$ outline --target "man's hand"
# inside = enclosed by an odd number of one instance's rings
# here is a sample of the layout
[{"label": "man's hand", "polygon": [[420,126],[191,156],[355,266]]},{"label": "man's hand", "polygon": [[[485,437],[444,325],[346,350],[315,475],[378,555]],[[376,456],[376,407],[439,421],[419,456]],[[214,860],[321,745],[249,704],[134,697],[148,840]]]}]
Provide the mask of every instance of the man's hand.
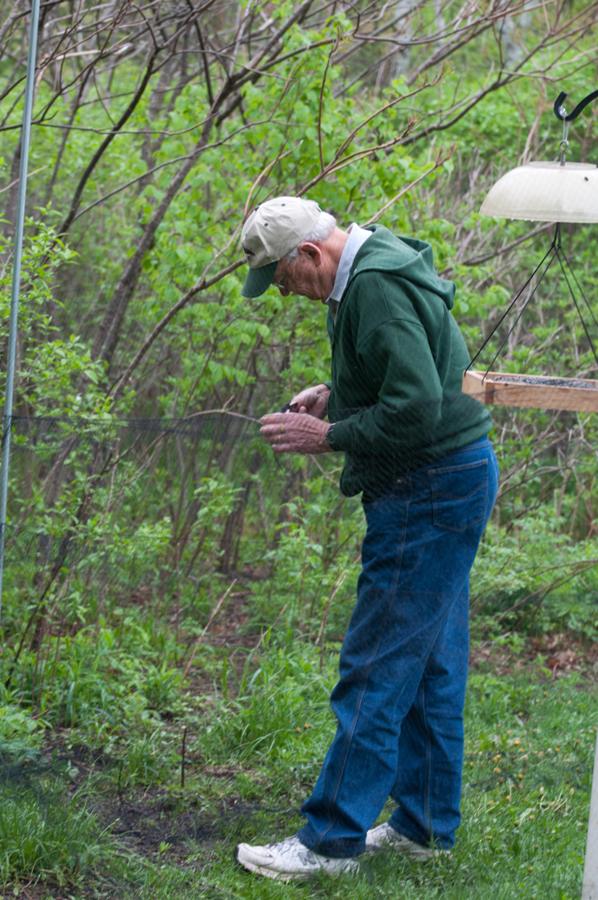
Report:
[{"label": "man's hand", "polygon": [[314,454],[328,452],[332,449],[325,438],[330,426],[314,416],[299,412],[268,414],[260,419],[261,433],[276,453],[291,452]]},{"label": "man's hand", "polygon": [[325,384],[321,384],[314,387],[306,388],[294,396],[290,402],[290,406],[294,407],[295,412],[302,413],[307,413],[320,419],[325,417],[327,409],[330,390]]}]

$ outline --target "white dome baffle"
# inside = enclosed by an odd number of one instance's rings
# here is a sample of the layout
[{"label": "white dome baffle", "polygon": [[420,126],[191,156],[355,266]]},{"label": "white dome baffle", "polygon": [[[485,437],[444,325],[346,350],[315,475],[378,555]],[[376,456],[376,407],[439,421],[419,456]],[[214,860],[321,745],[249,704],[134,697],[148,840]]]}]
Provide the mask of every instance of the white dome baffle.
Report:
[{"label": "white dome baffle", "polygon": [[[598,380],[584,377],[559,377],[543,374],[520,374],[491,371],[500,353],[547,272],[557,261],[580,320],[597,367],[598,359],[590,328],[585,316],[589,314],[594,330],[598,334],[598,323],[590,303],[577,279],[574,268],[562,247],[560,227],[561,223],[598,224],[598,164],[565,161],[569,125],[598,94],[596,90],[583,99],[569,116],[563,104],[567,95],[561,92],[554,104],[554,113],[563,124],[559,161],[534,161],[509,171],[491,188],[480,210],[482,214],[494,217],[555,223],[554,237],[548,249],[528,279],[515,296],[493,330],[475,355],[463,378],[463,392],[485,403],[522,407],[589,412],[598,412]],[[471,369],[482,351],[528,289],[528,294],[507,334],[485,372]]]},{"label": "white dome baffle", "polygon": [[534,161],[509,171],[491,188],[479,211],[486,216],[558,223],[598,223],[598,166],[590,163],[566,163],[543,161]]}]

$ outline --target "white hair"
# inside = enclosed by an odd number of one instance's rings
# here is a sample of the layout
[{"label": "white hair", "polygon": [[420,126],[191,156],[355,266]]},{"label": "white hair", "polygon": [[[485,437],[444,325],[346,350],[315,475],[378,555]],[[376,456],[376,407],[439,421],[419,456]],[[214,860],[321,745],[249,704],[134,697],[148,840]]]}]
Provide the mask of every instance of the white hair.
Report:
[{"label": "white hair", "polygon": [[[303,237],[301,243],[304,241],[313,242],[320,242],[325,240],[329,237],[336,227],[336,218],[327,212],[321,211],[317,222],[313,230]],[[286,261],[290,262],[296,259],[298,255],[298,248],[295,248],[282,258]]]}]

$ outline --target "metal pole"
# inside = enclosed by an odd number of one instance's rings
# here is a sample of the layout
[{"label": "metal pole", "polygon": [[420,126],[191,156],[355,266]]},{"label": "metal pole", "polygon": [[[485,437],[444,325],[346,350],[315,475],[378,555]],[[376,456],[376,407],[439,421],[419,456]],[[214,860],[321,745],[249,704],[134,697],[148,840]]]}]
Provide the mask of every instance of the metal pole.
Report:
[{"label": "metal pole", "polygon": [[40,0],[32,0],[27,77],[24,109],[21,133],[21,152],[18,197],[14,251],[14,260],[9,331],[5,401],[2,428],[2,460],[0,484],[0,617],[2,612],[2,591],[4,567],[4,553],[12,420],[14,385],[16,362],[17,331],[26,197],[28,162],[36,63]]},{"label": "metal pole", "polygon": [[598,900],[598,736],[597,734],[591,795],[589,819],[582,891],[582,900]]}]

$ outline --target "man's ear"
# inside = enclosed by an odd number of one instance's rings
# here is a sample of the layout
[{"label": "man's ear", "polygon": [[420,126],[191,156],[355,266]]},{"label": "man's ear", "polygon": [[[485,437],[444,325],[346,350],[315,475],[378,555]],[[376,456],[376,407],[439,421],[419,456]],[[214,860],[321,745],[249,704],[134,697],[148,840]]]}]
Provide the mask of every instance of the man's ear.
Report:
[{"label": "man's ear", "polygon": [[305,253],[317,268],[321,265],[322,259],[322,252],[318,244],[308,241],[304,241],[298,246],[299,251]]}]

